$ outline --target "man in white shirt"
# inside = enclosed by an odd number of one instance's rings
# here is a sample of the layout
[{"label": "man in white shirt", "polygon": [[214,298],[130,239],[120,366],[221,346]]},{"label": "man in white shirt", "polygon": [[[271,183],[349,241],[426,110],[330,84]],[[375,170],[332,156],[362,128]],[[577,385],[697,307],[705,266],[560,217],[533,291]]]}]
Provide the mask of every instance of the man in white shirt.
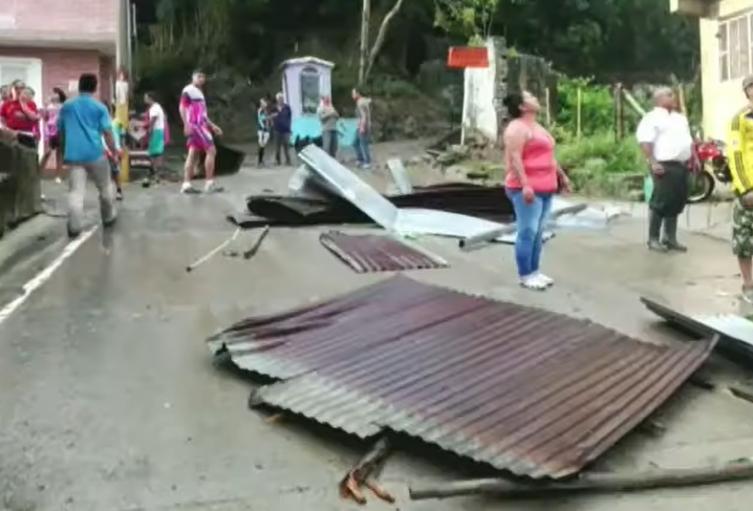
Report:
[{"label": "man in white shirt", "polygon": [[148,152],[151,162],[150,177],[144,182],[144,186],[149,186],[151,180],[155,175],[159,178],[162,167],[166,140],[165,136],[166,132],[166,116],[164,110],[156,100],[155,94],[151,92],[147,92],[144,97],[145,103],[148,107]]},{"label": "man in white shirt", "polygon": [[[649,241],[648,246],[650,250],[661,252],[676,251],[685,253],[688,249],[677,241],[677,229],[678,217],[683,211],[687,202],[689,190],[689,172],[688,163],[693,155],[693,142],[687,118],[677,110],[677,101],[671,88],[658,88],[654,93],[655,108],[644,116],[637,129],[637,139],[646,158],[654,181],[654,191],[650,201]],[[662,238],[662,224],[664,229]]]}]

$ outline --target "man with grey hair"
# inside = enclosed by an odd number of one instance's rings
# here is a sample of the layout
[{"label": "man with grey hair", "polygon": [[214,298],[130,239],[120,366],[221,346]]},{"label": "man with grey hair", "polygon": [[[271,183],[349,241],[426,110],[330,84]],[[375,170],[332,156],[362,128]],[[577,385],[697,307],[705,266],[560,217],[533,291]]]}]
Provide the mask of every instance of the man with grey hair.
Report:
[{"label": "man with grey hair", "polygon": [[655,108],[644,116],[637,129],[637,139],[646,158],[654,183],[654,190],[650,201],[649,234],[648,246],[650,250],[660,252],[676,251],[685,253],[688,249],[677,241],[678,216],[682,213],[686,205],[689,191],[689,172],[688,163],[693,155],[692,147],[693,142],[687,118],[678,110],[675,95],[671,88],[663,87],[656,90],[653,96]]},{"label": "man with grey hair", "polygon": [[292,112],[290,106],[285,102],[285,98],[282,93],[278,93],[276,97],[277,103],[277,109],[272,121],[273,124],[276,150],[276,162],[278,166],[282,164],[281,155],[281,151],[284,152],[286,166],[291,166],[291,160],[289,150],[291,136],[292,120]]}]

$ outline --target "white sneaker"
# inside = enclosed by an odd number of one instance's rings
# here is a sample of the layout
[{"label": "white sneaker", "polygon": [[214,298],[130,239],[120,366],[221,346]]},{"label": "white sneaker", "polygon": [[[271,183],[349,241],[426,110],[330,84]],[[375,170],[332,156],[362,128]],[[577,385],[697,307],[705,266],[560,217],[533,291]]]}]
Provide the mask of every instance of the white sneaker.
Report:
[{"label": "white sneaker", "polygon": [[211,193],[219,193],[224,191],[224,188],[216,184],[214,180],[211,180],[206,182],[204,192],[208,194]]},{"label": "white sneaker", "polygon": [[554,285],[555,281],[550,277],[540,272],[535,272],[534,276],[544,283],[547,287],[550,287]]},{"label": "white sneaker", "polygon": [[60,177],[56,177],[55,179],[55,183],[58,184],[62,184],[63,181],[62,180]]},{"label": "white sneaker", "polygon": [[541,280],[537,274],[533,274],[525,277],[521,277],[520,284],[523,287],[530,290],[541,291],[545,291],[549,286],[542,280]]},{"label": "white sneaker", "polygon": [[196,194],[201,193],[200,191],[193,187],[192,183],[190,182],[183,182],[180,191],[181,194]]}]

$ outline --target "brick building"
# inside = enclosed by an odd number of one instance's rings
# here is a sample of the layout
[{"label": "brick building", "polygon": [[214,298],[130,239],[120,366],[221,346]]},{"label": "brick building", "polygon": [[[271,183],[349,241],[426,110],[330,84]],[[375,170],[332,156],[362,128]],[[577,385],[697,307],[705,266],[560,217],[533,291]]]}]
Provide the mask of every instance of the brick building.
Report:
[{"label": "brick building", "polygon": [[128,34],[129,0],[111,0],[0,0],[0,85],[16,79],[22,79],[37,92],[37,102],[43,103],[53,87],[59,87],[66,91],[75,92],[79,75],[85,72],[98,74],[101,84],[100,95],[103,100],[111,100],[117,51],[122,48],[123,34]]}]

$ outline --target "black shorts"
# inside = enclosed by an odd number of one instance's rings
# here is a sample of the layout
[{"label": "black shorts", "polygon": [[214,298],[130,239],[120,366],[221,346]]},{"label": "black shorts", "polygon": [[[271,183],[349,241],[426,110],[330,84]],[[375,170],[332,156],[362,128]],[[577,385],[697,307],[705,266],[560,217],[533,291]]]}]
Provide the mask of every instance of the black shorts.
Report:
[{"label": "black shorts", "polygon": [[48,145],[50,149],[56,150],[60,148],[60,140],[59,136],[51,136],[48,141]]}]

